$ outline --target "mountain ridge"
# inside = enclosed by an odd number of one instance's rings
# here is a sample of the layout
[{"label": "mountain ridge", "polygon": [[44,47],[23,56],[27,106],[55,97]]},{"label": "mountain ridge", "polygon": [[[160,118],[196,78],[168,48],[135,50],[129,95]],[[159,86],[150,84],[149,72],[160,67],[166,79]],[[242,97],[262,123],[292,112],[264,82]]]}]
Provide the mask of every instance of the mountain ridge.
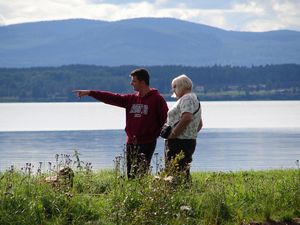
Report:
[{"label": "mountain ridge", "polygon": [[0,26],[0,67],[25,67],[48,66],[57,66],[73,64],[104,65],[110,66],[131,65],[172,65],[207,66],[216,64],[225,65],[238,65],[243,66],[290,63],[300,64],[300,31],[282,30],[258,32],[229,31],[209,26],[171,18],[136,18],[110,22],[106,21],[78,19],[47,21]]}]

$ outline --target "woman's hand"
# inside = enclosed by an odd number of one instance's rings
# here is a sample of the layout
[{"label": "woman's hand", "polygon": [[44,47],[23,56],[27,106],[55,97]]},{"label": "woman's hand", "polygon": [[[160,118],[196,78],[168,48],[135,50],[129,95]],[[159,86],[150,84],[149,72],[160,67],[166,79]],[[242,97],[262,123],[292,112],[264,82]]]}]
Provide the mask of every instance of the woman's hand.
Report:
[{"label": "woman's hand", "polygon": [[83,97],[88,96],[90,94],[90,90],[74,90],[71,92],[75,93],[76,96],[80,98]]},{"label": "woman's hand", "polygon": [[178,136],[172,131],[168,137],[168,139],[174,139]]}]

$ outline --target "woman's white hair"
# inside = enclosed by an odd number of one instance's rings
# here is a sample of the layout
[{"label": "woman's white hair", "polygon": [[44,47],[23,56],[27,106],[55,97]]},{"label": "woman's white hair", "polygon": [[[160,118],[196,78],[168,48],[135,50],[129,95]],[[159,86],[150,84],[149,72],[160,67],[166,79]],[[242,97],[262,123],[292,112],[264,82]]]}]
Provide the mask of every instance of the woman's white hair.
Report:
[{"label": "woman's white hair", "polygon": [[189,77],[184,74],[183,74],[176,77],[172,80],[172,87],[176,86],[175,87],[175,92],[180,93],[187,91],[192,91],[193,86],[193,82],[192,81]]}]

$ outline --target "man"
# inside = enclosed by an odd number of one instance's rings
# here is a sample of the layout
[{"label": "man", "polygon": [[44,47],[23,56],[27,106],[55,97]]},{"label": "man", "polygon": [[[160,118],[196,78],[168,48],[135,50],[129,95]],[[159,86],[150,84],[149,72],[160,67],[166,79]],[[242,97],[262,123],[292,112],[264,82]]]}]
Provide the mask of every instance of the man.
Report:
[{"label": "man", "polygon": [[136,93],[132,94],[118,94],[104,91],[86,90],[78,90],[74,91],[78,97],[90,96],[107,104],[122,107],[126,109],[126,125],[125,129],[127,136],[126,146],[127,168],[127,175],[129,179],[134,178],[138,175],[146,173],[149,169],[152,156],[155,150],[157,138],[163,125],[166,121],[168,108],[164,99],[157,90],[149,87],[150,79],[149,74],[146,69],[140,68],[131,72],[131,84]]}]

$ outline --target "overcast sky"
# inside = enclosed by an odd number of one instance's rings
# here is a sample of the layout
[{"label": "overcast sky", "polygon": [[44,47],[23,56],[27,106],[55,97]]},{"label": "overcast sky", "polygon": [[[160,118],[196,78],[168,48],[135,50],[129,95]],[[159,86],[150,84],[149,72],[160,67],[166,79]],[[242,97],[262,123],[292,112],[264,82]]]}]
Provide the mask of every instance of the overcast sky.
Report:
[{"label": "overcast sky", "polygon": [[189,0],[185,1],[175,0],[150,0],[146,1],[128,0],[0,0],[0,25],[5,25],[28,22],[74,18],[81,18],[110,21],[132,18],[143,17],[171,17],[208,25],[228,30],[243,31],[265,31],[283,29],[295,30],[300,31],[300,0]]}]

